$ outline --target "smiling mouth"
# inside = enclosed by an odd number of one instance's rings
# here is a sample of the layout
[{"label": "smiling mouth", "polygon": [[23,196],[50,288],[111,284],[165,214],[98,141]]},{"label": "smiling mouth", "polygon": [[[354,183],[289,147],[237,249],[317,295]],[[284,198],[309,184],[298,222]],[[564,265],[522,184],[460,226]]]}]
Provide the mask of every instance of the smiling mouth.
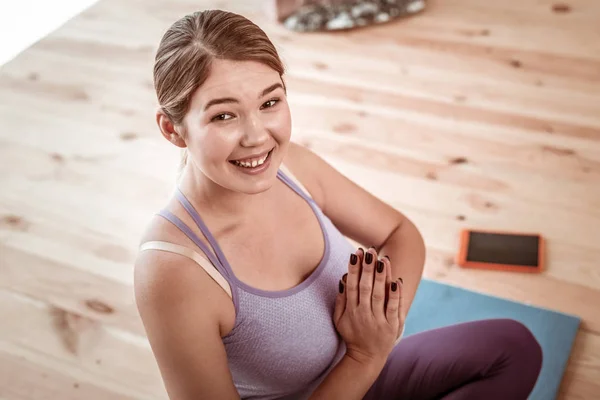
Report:
[{"label": "smiling mouth", "polygon": [[256,159],[251,162],[242,162],[235,160],[230,160],[229,162],[234,165],[241,167],[250,169],[255,168],[262,165],[269,160],[270,157],[274,149],[273,147],[264,157],[263,157],[259,159]]}]

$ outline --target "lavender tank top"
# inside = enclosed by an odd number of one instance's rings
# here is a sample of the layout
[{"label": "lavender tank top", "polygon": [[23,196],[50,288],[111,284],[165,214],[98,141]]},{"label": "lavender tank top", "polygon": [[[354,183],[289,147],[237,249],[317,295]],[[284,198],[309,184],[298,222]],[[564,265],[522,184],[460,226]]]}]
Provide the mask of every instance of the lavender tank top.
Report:
[{"label": "lavender tank top", "polygon": [[289,177],[279,170],[277,176],[310,205],[319,222],[325,242],[324,254],[319,264],[309,277],[297,286],[290,289],[278,291],[266,291],[249,286],[237,278],[217,242],[195,209],[180,190],[175,191],[177,198],[196,223],[214,250],[214,255],[181,220],[165,210],[159,214],[173,223],[201,248],[215,267],[230,284],[236,315],[234,327],[231,332],[222,338],[226,350],[229,366],[236,388],[242,399],[307,399],[345,354],[345,344],[337,332],[332,319],[339,280],[346,271],[349,256],[356,249],[340,232],[312,199]]}]

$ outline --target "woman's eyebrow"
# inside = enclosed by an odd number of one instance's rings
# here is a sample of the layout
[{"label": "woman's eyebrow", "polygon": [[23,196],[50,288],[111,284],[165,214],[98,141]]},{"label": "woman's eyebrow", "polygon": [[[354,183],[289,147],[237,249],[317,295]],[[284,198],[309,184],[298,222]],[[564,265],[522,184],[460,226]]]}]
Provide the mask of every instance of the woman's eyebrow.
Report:
[{"label": "woman's eyebrow", "polygon": [[[229,103],[239,103],[239,100],[229,97],[226,98],[220,98],[214,99],[209,101],[204,108],[204,112],[205,111],[212,106],[220,104]],[[264,96],[278,88],[283,88],[282,83],[276,83],[263,90],[259,97],[259,99]]]},{"label": "woman's eyebrow", "polygon": [[283,87],[281,83],[276,83],[268,87],[264,90],[263,91],[259,97],[264,97],[264,96],[278,88],[282,88],[283,90]]},{"label": "woman's eyebrow", "polygon": [[212,106],[225,103],[239,103],[238,99],[232,98],[218,98],[209,101],[204,108],[204,112],[205,111]]}]

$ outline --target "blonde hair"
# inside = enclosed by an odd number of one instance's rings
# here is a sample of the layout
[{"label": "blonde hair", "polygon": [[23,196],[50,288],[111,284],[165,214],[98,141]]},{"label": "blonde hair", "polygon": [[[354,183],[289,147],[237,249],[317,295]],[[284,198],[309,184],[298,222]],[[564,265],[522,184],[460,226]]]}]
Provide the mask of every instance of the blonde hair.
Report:
[{"label": "blonde hair", "polygon": [[[181,124],[188,110],[192,95],[205,81],[208,77],[213,59],[225,59],[235,61],[255,61],[260,62],[274,69],[282,78],[285,69],[275,47],[263,30],[246,18],[234,13],[218,10],[206,10],[187,15],[174,23],[165,33],[160,43],[155,57],[154,74],[154,85],[160,107],[174,125]],[[180,166],[180,172],[187,162],[187,152],[184,148]]]}]

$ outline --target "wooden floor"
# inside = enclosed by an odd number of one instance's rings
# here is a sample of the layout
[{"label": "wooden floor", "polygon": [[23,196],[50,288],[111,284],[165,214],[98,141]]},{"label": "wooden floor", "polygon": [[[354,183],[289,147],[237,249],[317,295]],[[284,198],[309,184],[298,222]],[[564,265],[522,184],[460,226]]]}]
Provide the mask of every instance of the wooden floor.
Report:
[{"label": "wooden floor", "polygon": [[[211,1],[103,0],[50,35],[0,69],[0,399],[166,399],[165,392],[136,311],[132,290],[132,264],[140,235],[150,215],[160,208],[172,189],[179,153],[160,136],[154,121],[156,102],[152,86],[153,57],[160,38],[169,25],[184,14],[207,7],[235,10],[252,18],[272,37],[289,69],[287,79],[293,116],[293,139],[312,148],[348,176],[412,218],[425,236],[428,252],[424,277],[580,316],[582,323],[561,388],[561,399],[600,399],[600,92],[600,1],[576,0],[558,5],[546,0],[505,1],[465,0],[429,1],[426,12],[415,18],[350,33],[321,35],[295,34],[266,20],[259,1]],[[548,239],[548,270],[541,275],[464,270],[453,264],[460,229],[467,227],[539,232]]]}]

